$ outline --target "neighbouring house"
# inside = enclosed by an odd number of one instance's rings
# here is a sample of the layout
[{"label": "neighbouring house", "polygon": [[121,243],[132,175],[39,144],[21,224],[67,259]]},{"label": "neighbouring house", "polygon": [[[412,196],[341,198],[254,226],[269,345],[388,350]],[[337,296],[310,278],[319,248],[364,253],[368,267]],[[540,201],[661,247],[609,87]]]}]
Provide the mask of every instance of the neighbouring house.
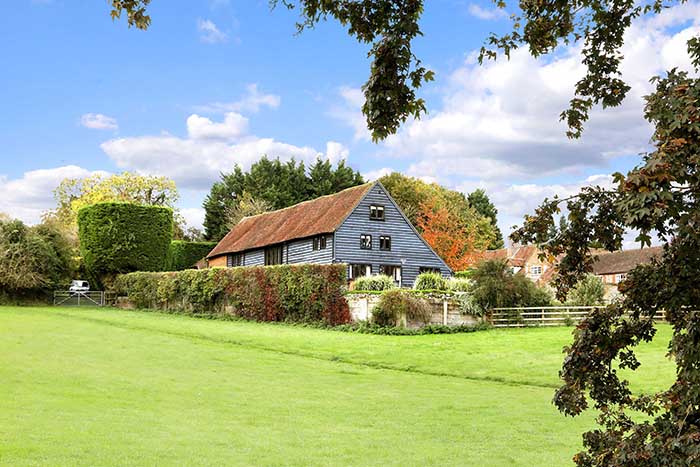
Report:
[{"label": "neighbouring house", "polygon": [[245,218],[232,229],[207,256],[209,267],[226,267],[310,263],[324,264],[345,262],[348,266],[348,277],[351,281],[360,276],[383,274],[393,277],[398,286],[411,287],[420,272],[438,272],[448,278],[453,272],[419,234],[379,181],[358,186],[279,210]]},{"label": "neighbouring house", "polygon": [[624,250],[612,252],[599,251],[594,254],[596,259],[593,264],[593,273],[602,279],[606,289],[606,300],[609,300],[617,294],[617,285],[626,278],[627,274],[638,265],[650,262],[655,257],[661,255],[663,247],[648,247],[643,249]]},{"label": "neighbouring house", "polygon": [[488,250],[483,253],[483,260],[506,260],[508,265],[515,274],[522,274],[536,282],[545,283],[552,277],[554,270],[555,263],[539,259],[540,250],[536,246],[530,245],[524,246],[516,246],[494,250]]}]

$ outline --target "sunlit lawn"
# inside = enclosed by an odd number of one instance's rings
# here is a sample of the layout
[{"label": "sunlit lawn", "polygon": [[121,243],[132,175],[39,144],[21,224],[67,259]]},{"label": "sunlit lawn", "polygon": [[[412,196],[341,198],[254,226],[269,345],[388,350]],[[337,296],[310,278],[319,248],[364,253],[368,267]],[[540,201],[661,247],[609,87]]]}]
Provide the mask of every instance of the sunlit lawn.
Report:
[{"label": "sunlit lawn", "polygon": [[[423,336],[385,336],[361,335],[281,325],[206,320],[144,312],[86,309],[0,307],[0,465],[257,465],[261,466],[352,465],[405,465],[542,466],[567,465],[580,445],[580,433],[592,425],[592,414],[577,419],[565,418],[550,404],[564,347],[571,339],[571,328],[498,330],[467,334]],[[670,331],[664,326],[657,340],[641,349],[643,366],[633,380],[635,391],[651,391],[667,386],[673,376],[673,366],[664,356]]]}]

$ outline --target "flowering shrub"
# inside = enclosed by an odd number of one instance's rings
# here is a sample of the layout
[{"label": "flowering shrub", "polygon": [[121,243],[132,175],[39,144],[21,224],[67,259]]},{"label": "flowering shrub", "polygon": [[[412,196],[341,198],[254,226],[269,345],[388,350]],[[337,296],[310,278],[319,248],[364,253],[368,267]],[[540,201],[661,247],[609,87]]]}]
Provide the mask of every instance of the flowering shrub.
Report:
[{"label": "flowering shrub", "polygon": [[159,273],[139,272],[118,276],[114,288],[117,293],[128,297],[137,308],[162,310],[177,313],[229,316],[233,316],[260,321],[280,321],[304,323],[322,323],[333,325],[350,322],[349,306],[343,296],[346,279],[344,265],[282,265],[269,267],[218,268]]}]

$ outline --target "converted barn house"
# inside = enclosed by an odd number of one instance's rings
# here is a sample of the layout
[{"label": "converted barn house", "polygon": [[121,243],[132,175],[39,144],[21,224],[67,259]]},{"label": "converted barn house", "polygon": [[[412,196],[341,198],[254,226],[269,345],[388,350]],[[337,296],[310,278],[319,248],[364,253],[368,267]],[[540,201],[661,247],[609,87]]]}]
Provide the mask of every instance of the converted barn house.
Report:
[{"label": "converted barn house", "polygon": [[410,287],[420,272],[436,271],[447,277],[453,274],[451,270],[418,233],[379,181],[347,189],[333,195],[325,196],[280,210],[245,218],[230,231],[207,256],[209,267],[226,267],[306,263],[348,263],[348,278],[351,280],[360,276],[382,274],[390,275],[399,286]]}]

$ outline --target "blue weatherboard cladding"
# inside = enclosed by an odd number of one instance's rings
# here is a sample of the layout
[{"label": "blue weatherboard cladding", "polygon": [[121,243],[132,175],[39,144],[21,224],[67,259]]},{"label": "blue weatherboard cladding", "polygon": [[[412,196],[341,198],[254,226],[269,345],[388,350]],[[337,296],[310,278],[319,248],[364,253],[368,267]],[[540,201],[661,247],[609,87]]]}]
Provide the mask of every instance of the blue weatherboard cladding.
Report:
[{"label": "blue weatherboard cladding", "polygon": [[[326,249],[313,250],[313,238],[308,238],[286,242],[283,246],[283,262],[289,264],[309,263],[322,264],[329,264],[333,262],[333,234],[326,234]],[[264,248],[245,251],[244,266],[263,266],[265,261]]]},{"label": "blue weatherboard cladding", "polygon": [[[376,183],[335,233],[335,262],[354,264],[372,264],[372,274],[378,274],[380,265],[393,265],[402,267],[402,285],[406,287],[412,286],[421,268],[438,268],[443,276],[448,277],[453,273],[433,250],[428,246],[400,211],[381,184]],[[371,204],[385,207],[385,221],[371,220],[369,214]],[[363,233],[372,235],[372,250],[360,249],[360,237]],[[380,251],[379,235],[389,235],[391,239],[391,251]]]}]

